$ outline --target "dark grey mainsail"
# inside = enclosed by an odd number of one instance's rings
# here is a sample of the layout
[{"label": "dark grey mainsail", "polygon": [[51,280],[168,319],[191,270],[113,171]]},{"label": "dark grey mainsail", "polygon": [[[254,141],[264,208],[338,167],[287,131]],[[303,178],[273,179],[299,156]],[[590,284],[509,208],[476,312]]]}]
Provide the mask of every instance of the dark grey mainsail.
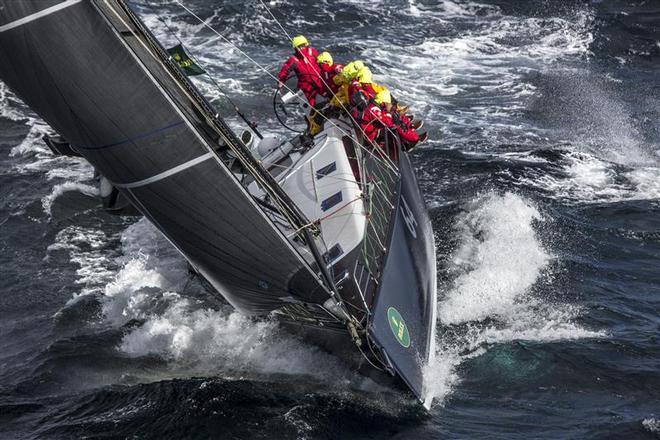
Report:
[{"label": "dark grey mainsail", "polygon": [[[22,0],[4,3],[0,8],[0,55],[6,61],[0,64],[0,78],[132,201],[170,240],[200,273],[238,309],[247,314],[265,314],[293,299],[320,303],[328,298],[329,287],[275,225],[269,216],[236,179],[223,160],[228,149],[240,155],[240,143],[222,120],[208,116],[209,108],[190,83],[175,75],[120,0]],[[293,223],[305,220],[272,189],[272,203]],[[256,180],[265,179],[247,158],[243,158],[248,171]]]}]

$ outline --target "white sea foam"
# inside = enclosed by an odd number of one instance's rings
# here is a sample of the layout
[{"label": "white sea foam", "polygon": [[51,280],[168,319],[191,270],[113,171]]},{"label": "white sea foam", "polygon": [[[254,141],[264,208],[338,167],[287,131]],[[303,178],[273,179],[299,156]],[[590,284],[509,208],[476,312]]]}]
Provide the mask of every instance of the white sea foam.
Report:
[{"label": "white sea foam", "polygon": [[78,182],[65,182],[54,186],[50,194],[42,198],[42,206],[45,213],[49,216],[51,216],[51,209],[55,200],[62,195],[68,192],[79,192],[91,197],[95,197],[99,195],[98,187]]},{"label": "white sea foam", "polygon": [[[17,174],[45,173],[48,181],[66,180],[64,182],[58,183],[52,188],[51,193],[42,198],[42,206],[45,213],[50,216],[53,202],[60,196],[66,192],[77,191],[90,196],[98,196],[97,188],[83,182],[93,179],[93,167],[84,159],[76,157],[54,156],[43,140],[43,136],[52,132],[49,126],[40,119],[26,116],[14,120],[19,121],[24,121],[29,130],[24,139],[9,151],[9,157],[19,159],[14,165],[12,171]],[[0,101],[11,95],[9,91],[3,92],[5,85],[0,82]],[[1,103],[3,109],[11,108],[10,104],[6,102]],[[22,105],[16,98],[12,98]]]},{"label": "white sea foam", "polygon": [[42,140],[44,134],[48,133],[49,129],[48,125],[38,119],[28,119],[26,123],[30,128],[28,133],[22,142],[18,145],[12,148],[10,152],[10,157],[45,154],[51,156],[48,148]]},{"label": "white sea foam", "polygon": [[101,292],[104,285],[114,276],[113,265],[109,244],[112,238],[102,231],[94,228],[75,226],[68,226],[56,234],[54,243],[47,248],[47,259],[55,252],[62,251],[68,253],[70,261],[78,266],[76,270],[77,278],[75,282],[82,289],[75,293],[67,305],[69,306],[74,303],[82,296]]},{"label": "white sea foam", "polygon": [[468,213],[459,217],[457,231],[463,239],[459,248],[453,254],[453,271],[458,274],[452,289],[440,304],[439,317],[444,324],[455,324],[472,321],[478,321],[489,317],[508,314],[516,303],[536,281],[541,271],[548,263],[550,258],[537,239],[533,222],[542,220],[538,210],[514,194],[508,193],[503,196],[490,195],[468,208]]},{"label": "white sea foam", "polygon": [[[453,279],[444,299],[437,305],[440,327],[436,360],[425,372],[426,381],[440,404],[448,397],[460,379],[455,369],[465,360],[483,354],[490,345],[522,340],[545,342],[605,336],[603,332],[583,328],[574,322],[581,310],[575,306],[549,303],[543,298],[537,298],[530,291],[538,282],[552,282],[546,271],[552,256],[538,238],[536,228],[543,224],[544,219],[536,207],[521,197],[511,193],[500,195],[491,193],[480,197],[469,205],[465,214],[457,218],[456,231],[461,241],[454,253],[450,270]],[[460,336],[444,337],[442,330],[461,324],[462,332]]]},{"label": "white sea foam", "polygon": [[528,107],[531,98],[537,95],[536,86],[529,82],[529,72],[542,72],[553,67],[560,60],[572,60],[588,55],[593,38],[593,12],[587,8],[578,10],[571,19],[522,17],[504,15],[499,9],[472,3],[444,2],[432,11],[426,10],[418,17],[410,17],[424,26],[434,15],[459,23],[463,20],[471,20],[465,30],[452,35],[428,38],[415,45],[404,47],[383,46],[382,39],[361,40],[362,45],[367,46],[359,56],[372,65],[378,79],[392,88],[401,101],[413,104],[413,111],[424,113],[425,119],[446,121],[443,135],[451,141],[455,132],[463,139],[465,128],[469,128],[478,137],[491,140],[503,133],[537,132],[539,128],[522,125],[518,113]]},{"label": "white sea foam", "polygon": [[460,381],[460,377],[456,371],[456,367],[462,362],[462,358],[458,350],[453,347],[448,347],[439,341],[439,345],[436,349],[434,360],[423,369],[424,387],[427,394],[433,397],[433,405],[443,405],[454,390],[456,386]]},{"label": "white sea foam", "polygon": [[[83,183],[93,178],[93,167],[84,159],[77,157],[55,156],[46,145],[42,138],[52,131],[46,123],[33,117],[19,118],[30,128],[24,139],[9,151],[9,156],[18,159],[13,166],[12,172],[19,174],[45,173],[47,180],[52,181],[65,181],[56,184],[48,195],[42,197],[42,206],[45,213],[50,216],[53,202],[64,193],[72,191],[78,191],[90,196],[98,196],[98,190],[89,184]],[[6,102],[3,108],[7,108]]]},{"label": "white sea foam", "polygon": [[29,109],[27,109],[23,103],[11,92],[7,85],[0,81],[0,116],[13,121],[18,121],[34,119],[34,117]]},{"label": "white sea foam", "polygon": [[241,314],[226,306],[216,310],[182,293],[189,281],[186,262],[150,223],[143,219],[128,228],[121,237],[123,255],[115,260],[123,266],[104,287],[102,301],[104,321],[118,326],[135,319],[144,320],[143,324],[130,330],[123,338],[118,349],[129,356],[158,355],[169,362],[172,370],[188,375],[193,374],[231,376],[244,374],[253,375],[287,374],[312,376],[319,380],[327,380],[372,390],[379,390],[374,384],[348,370],[338,359],[281,332],[275,322],[267,320],[255,320]]},{"label": "white sea foam", "polygon": [[615,163],[601,159],[593,154],[587,153],[569,152],[562,155],[558,163],[562,169],[560,173],[545,173],[541,174],[530,172],[513,180],[516,184],[538,188],[549,193],[552,197],[571,202],[589,203],[616,202],[639,200],[654,200],[660,198],[660,167],[650,166],[622,167]]},{"label": "white sea foam", "polygon": [[649,418],[642,421],[642,424],[647,431],[660,435],[660,420],[658,420],[654,418]]}]

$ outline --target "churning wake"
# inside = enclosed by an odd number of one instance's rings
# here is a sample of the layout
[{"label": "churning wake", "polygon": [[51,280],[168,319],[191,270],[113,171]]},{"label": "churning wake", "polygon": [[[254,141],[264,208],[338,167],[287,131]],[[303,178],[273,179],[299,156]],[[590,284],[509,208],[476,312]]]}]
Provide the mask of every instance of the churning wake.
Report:
[{"label": "churning wake", "polygon": [[133,357],[157,356],[168,363],[167,369],[169,375],[188,377],[192,375],[219,377],[271,377],[276,375],[309,377],[313,380],[369,391],[376,391],[382,389],[370,381],[353,373],[338,359],[280,330],[276,322],[265,319],[258,320],[244,316],[226,304],[209,302],[208,293],[188,271],[187,263],[156,229],[143,218],[120,233],[121,253],[113,258],[98,252],[112,239],[99,231],[83,230],[73,227],[65,229],[57,236],[57,243],[51,246],[51,251],[63,249],[69,251],[71,261],[79,265],[77,282],[82,285],[82,291],[74,296],[66,307],[75,307],[82,296],[96,295],[101,307],[99,324],[120,328],[132,322],[140,322],[137,326],[130,325],[116,348],[120,354]]}]

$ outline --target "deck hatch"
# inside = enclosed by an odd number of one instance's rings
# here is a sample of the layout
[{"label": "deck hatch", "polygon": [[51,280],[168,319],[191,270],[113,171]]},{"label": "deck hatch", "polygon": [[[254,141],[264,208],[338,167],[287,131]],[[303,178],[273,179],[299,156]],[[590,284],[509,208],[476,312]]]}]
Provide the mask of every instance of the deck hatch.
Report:
[{"label": "deck hatch", "polygon": [[337,170],[337,167],[336,162],[333,162],[328,165],[316,171],[316,179],[319,180],[333,172]]},{"label": "deck hatch", "polygon": [[326,211],[335,206],[343,200],[342,194],[341,190],[333,195],[326,199],[322,201],[321,206],[322,211]]}]

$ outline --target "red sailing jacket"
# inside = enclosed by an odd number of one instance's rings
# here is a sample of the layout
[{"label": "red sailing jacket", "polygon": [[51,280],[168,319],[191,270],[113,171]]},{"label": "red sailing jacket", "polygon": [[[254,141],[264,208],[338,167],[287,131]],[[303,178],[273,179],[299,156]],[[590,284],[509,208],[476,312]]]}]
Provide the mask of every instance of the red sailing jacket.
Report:
[{"label": "red sailing jacket", "polygon": [[321,94],[328,98],[332,98],[339,88],[339,86],[334,82],[334,78],[343,71],[343,65],[339,64],[321,64],[320,66],[321,76],[323,80],[323,88]]},{"label": "red sailing jacket", "polygon": [[405,116],[397,113],[393,115],[392,119],[393,123],[393,127],[398,134],[401,140],[404,144],[409,143],[415,143],[419,141],[419,136],[417,132],[412,128],[412,124],[410,120]]},{"label": "red sailing jacket", "polygon": [[383,108],[374,104],[370,104],[365,110],[361,111],[355,108],[351,113],[370,142],[375,140],[382,129],[388,128],[396,133],[404,144],[419,142],[419,135],[410,126],[410,122],[405,116],[390,113]]},{"label": "red sailing jacket", "polygon": [[305,93],[305,95],[312,106],[315,104],[316,93],[322,90],[320,78],[320,69],[316,61],[318,53],[314,48],[308,46],[297,49],[295,55],[290,57],[283,66],[278,76],[279,81],[283,83],[295,73],[298,81],[297,87]]},{"label": "red sailing jacket", "polygon": [[391,115],[383,110],[378,106],[370,103],[365,110],[353,109],[351,113],[356,122],[358,123],[368,141],[373,142],[377,137],[381,129],[385,127],[391,127],[393,124]]},{"label": "red sailing jacket", "polygon": [[356,93],[361,93],[364,95],[364,99],[369,102],[377,95],[370,83],[364,83],[364,84],[354,80],[349,83],[348,91],[349,101],[352,106],[356,105],[359,101],[355,99],[356,97]]}]

